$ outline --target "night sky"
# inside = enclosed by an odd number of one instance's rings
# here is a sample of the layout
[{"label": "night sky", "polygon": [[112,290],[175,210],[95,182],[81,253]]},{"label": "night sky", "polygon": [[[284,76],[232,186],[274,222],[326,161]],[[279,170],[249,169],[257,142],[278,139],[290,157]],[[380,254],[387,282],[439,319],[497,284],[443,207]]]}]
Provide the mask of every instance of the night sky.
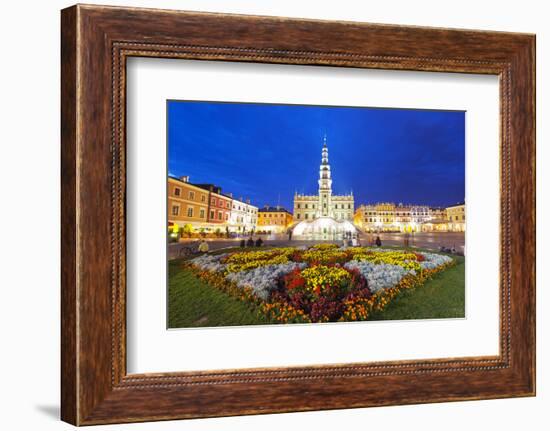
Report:
[{"label": "night sky", "polygon": [[354,193],[356,207],[365,203],[387,202],[424,204],[434,206],[445,206],[464,200],[465,190],[465,112],[454,111],[418,110],[231,103],[168,101],[168,174],[174,176],[189,175],[191,183],[211,183],[221,186],[223,193],[233,192],[234,197],[250,198],[253,204],[260,207],[280,204],[292,212],[294,192],[317,194],[319,169],[323,137],[326,133],[333,183],[333,194]]}]

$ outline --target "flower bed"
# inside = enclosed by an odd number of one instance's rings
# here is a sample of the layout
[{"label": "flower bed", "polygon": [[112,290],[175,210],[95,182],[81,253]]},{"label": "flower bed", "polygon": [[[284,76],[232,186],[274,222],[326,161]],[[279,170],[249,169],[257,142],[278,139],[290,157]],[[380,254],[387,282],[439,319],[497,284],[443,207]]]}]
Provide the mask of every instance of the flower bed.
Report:
[{"label": "flower bed", "polygon": [[382,310],[402,290],[421,286],[432,275],[455,263],[453,259],[441,254],[390,249],[358,248],[341,248],[334,244],[318,244],[307,248],[284,247],[258,251],[241,251],[216,255],[203,255],[189,261],[187,265],[195,274],[217,288],[252,305],[273,322],[319,322],[367,320],[373,310]]}]

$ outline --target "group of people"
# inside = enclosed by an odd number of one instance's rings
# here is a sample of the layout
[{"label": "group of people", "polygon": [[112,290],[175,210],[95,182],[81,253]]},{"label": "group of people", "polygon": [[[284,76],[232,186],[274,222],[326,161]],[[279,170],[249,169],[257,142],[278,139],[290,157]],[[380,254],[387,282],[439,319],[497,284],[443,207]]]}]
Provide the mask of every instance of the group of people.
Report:
[{"label": "group of people", "polygon": [[240,246],[241,248],[248,247],[252,247],[256,246],[257,247],[261,247],[263,243],[263,240],[259,236],[254,242],[254,240],[251,235],[247,241],[246,242],[243,238],[240,242]]},{"label": "group of people", "polygon": [[[261,247],[263,244],[263,240],[259,236],[255,241],[251,235],[248,240],[242,239],[240,242],[240,248],[251,247]],[[352,236],[343,239],[343,247],[351,246],[355,247],[361,245],[360,241],[357,235]],[[198,246],[198,251],[202,253],[207,253],[209,250],[209,246],[206,240],[202,239]],[[379,247],[382,245],[380,237],[376,235],[376,239],[374,240],[374,244]],[[289,241],[291,238],[291,234],[289,234]]]}]

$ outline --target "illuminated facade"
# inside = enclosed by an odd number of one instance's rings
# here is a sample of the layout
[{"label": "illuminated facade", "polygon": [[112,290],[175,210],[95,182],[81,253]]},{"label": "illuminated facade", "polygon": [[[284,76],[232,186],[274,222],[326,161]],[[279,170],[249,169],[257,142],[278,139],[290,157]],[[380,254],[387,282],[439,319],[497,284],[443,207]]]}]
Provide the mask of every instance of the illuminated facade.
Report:
[{"label": "illuminated facade", "polygon": [[229,221],[232,205],[232,197],[221,193],[221,187],[210,184],[197,184],[197,186],[209,192],[207,219],[209,227],[216,229],[223,227],[227,227],[229,225]]},{"label": "illuminated facade", "polygon": [[232,206],[229,221],[229,229],[231,232],[242,233],[250,233],[255,230],[258,222],[258,208],[250,203],[250,199],[243,200],[242,198],[232,200]]},{"label": "illuminated facade", "polygon": [[183,228],[186,225],[190,225],[192,230],[195,230],[207,227],[208,223],[207,215],[208,209],[208,201],[209,193],[201,188],[189,183],[189,177],[182,177],[180,178],[168,177],[168,221],[170,226],[179,227]]},{"label": "illuminated facade", "polygon": [[464,232],[465,230],[466,218],[465,205],[464,203],[460,203],[455,205],[447,207],[446,211],[448,223],[448,230],[454,232]]},{"label": "illuminated facade", "polygon": [[338,221],[343,220],[353,221],[354,212],[354,198],[352,193],[348,195],[333,195],[332,190],[332,185],[331,170],[328,158],[328,149],[325,135],[322,150],[321,164],[319,172],[318,187],[318,195],[305,195],[296,193],[294,197],[294,221],[297,222],[314,220],[321,217],[327,217]]},{"label": "illuminated facade", "polygon": [[359,206],[355,212],[354,221],[355,225],[367,232],[410,232],[431,231],[435,230],[444,231],[448,229],[445,209],[439,208],[433,208],[423,205],[408,205],[388,203],[377,203],[379,204],[363,205]]},{"label": "illuminated facade", "polygon": [[258,208],[250,203],[250,200],[234,199],[231,193],[223,194],[220,187],[210,184],[190,184],[188,175],[178,178],[168,177],[168,225],[171,232],[179,232],[183,234],[196,233],[234,232],[241,233],[250,233],[256,228],[258,215]]},{"label": "illuminated facade", "polygon": [[280,206],[272,207],[266,205],[265,207],[258,210],[258,222],[257,226],[259,231],[266,231],[272,233],[286,233],[288,229],[293,223],[293,215]]}]

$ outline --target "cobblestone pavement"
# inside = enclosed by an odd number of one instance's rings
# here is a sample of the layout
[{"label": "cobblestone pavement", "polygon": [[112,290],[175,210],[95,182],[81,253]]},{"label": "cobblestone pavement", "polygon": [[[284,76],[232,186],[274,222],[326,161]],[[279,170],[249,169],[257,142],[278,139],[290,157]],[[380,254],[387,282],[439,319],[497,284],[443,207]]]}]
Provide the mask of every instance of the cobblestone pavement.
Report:
[{"label": "cobblestone pavement", "polygon": [[[439,233],[431,232],[421,232],[409,236],[409,245],[414,247],[438,250],[441,245],[447,248],[454,248],[460,252],[464,252],[465,238],[465,233],[459,233],[443,232]],[[287,235],[261,235],[264,246],[274,246],[276,247],[309,245],[313,243],[341,243],[341,241],[327,241],[317,240],[313,241],[292,239],[290,242]],[[219,239],[207,239],[210,251],[234,247],[238,247],[242,238],[223,238]],[[181,255],[181,249],[187,247],[197,245],[198,241],[195,239],[185,239],[176,244],[170,244],[168,248],[169,259],[173,259]],[[405,234],[401,233],[379,233],[383,245],[404,246]],[[361,233],[360,237],[361,245],[367,245],[376,238],[376,234],[369,235]],[[257,239],[259,235],[254,235],[253,240]]]}]

